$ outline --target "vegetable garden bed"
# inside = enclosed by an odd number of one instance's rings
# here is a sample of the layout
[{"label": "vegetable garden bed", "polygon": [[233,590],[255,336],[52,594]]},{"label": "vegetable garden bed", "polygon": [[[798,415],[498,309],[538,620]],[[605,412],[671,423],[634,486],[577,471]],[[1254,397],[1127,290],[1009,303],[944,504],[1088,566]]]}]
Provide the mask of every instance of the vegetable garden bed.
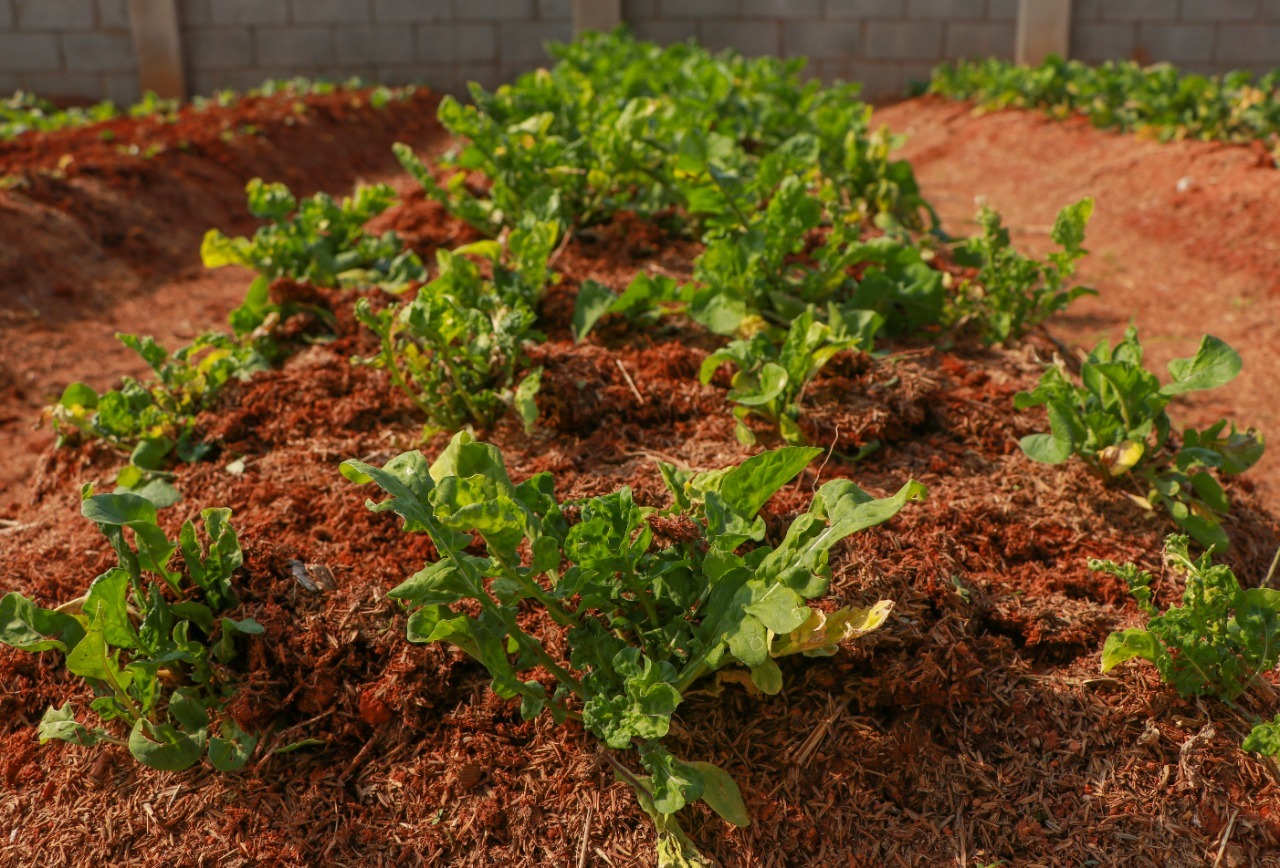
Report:
[{"label": "vegetable garden bed", "polygon": [[[695,846],[727,864],[1163,864],[1265,864],[1280,842],[1280,802],[1271,765],[1239,749],[1248,729],[1216,699],[1182,699],[1145,665],[1099,674],[1099,652],[1111,632],[1142,623],[1123,579],[1089,569],[1090,558],[1136,563],[1157,572],[1156,600],[1163,608],[1181,597],[1172,573],[1160,573],[1162,539],[1177,527],[1091,475],[1079,461],[1038,465],[1019,451],[1019,438],[1047,430],[1041,411],[1014,411],[1014,394],[1033,389],[1058,346],[1037,331],[1005,349],[970,336],[939,348],[935,333],[876,338],[876,355],[844,350],[821,367],[798,399],[770,416],[734,414],[729,366],[699,378],[703,361],[730,339],[683,316],[663,315],[638,326],[605,314],[585,338],[577,297],[589,280],[620,293],[639,272],[683,284],[698,273],[696,236],[622,212],[569,231],[550,257],[561,277],[532,306],[543,339],[527,346],[524,370],[541,369],[533,431],[507,412],[480,433],[501,451],[513,482],[551,472],[557,501],[607,496],[628,485],[638,505],[666,507],[671,474],[726,468],[799,436],[820,454],[762,506],[762,545],[778,546],[824,484],[847,478],[881,498],[915,478],[929,495],[833,549],[826,612],[893,601],[887,622],[825,659],[782,658],[777,696],[747,689],[757,675],[701,680],[687,690],[663,744],[681,759],[714,763],[735,779],[752,824],[736,829],[699,801],[679,815]],[[429,462],[448,449],[452,430],[422,438],[422,407],[387,382],[386,366],[351,365],[385,346],[362,322],[401,301],[378,289],[309,287],[281,277],[271,287],[271,301],[293,311],[270,336],[289,352],[280,366],[228,384],[195,420],[196,441],[213,445],[205,460],[164,465],[183,499],[159,515],[170,535],[205,506],[229,506],[244,554],[234,618],[253,618],[264,630],[244,640],[225,717],[261,740],[241,772],[157,771],[138,765],[123,747],[37,744],[32,731],[47,707],[74,700],[84,719],[90,694],[52,652],[37,656],[0,644],[0,858],[17,863],[126,860],[143,864],[641,864],[653,861],[655,831],[617,765],[636,769],[633,751],[610,752],[575,719],[556,726],[548,713],[523,721],[519,703],[497,698],[483,666],[451,645],[406,643],[407,613],[387,592],[441,553],[439,544],[364,506],[367,494],[337,471],[348,458],[376,468],[419,446]],[[15,498],[0,532],[6,586],[47,605],[77,598],[117,557],[94,524],[78,517],[83,482],[108,490],[128,456],[92,439],[13,466]],[[424,263],[483,236],[402,177],[400,202],[368,225],[373,235],[393,228]],[[1230,502],[1228,563],[1247,585],[1267,574],[1280,527],[1249,481],[1223,476]],[[30,318],[2,325],[18,344],[51,353],[36,391],[51,399],[95,365]],[[517,623],[560,661],[570,655],[563,623],[526,600]],[[242,155],[235,171],[267,177],[297,150],[290,135]],[[690,519],[652,521],[651,554],[688,546]],[[247,233],[253,222],[175,218],[190,257],[204,228]],[[323,170],[288,179],[298,193],[346,187]],[[942,253],[929,264],[956,287],[976,273]],[[393,115],[386,127],[425,131],[421,151],[440,146],[422,117]],[[251,277],[233,271],[240,293],[225,290],[223,313],[236,305]],[[104,299],[156,290],[144,283],[103,290]],[[541,667],[528,674],[549,696],[556,680]],[[503,263],[483,259],[483,279],[500,282]],[[172,328],[160,318],[130,327],[143,332]]]}]

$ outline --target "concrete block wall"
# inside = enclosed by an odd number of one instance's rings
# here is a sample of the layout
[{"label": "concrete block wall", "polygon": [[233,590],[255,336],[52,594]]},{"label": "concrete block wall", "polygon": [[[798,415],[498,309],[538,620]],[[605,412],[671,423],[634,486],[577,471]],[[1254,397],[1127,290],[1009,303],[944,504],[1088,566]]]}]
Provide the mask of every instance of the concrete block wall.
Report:
[{"label": "concrete block wall", "polygon": [[[392,84],[422,82],[441,91],[461,92],[470,79],[490,88],[544,62],[542,42],[572,37],[572,0],[176,0],[189,86],[194,93],[253,87],[267,78],[300,75],[329,78],[359,76]],[[640,37],[666,43],[694,37],[711,48],[733,47],[749,55],[808,56],[813,75],[861,81],[868,99],[900,97],[909,81],[925,79],[938,61],[964,57],[1013,56],[1019,0],[621,0],[623,18]],[[1280,0],[1073,0],[1070,55],[1092,62],[1110,59],[1169,60],[1192,71],[1280,68]],[[126,0],[0,0],[0,94],[20,88],[51,96],[131,101],[140,96]]]},{"label": "concrete block wall", "polygon": [[623,0],[623,16],[638,36],[665,43],[694,37],[712,49],[731,47],[750,55],[808,56],[808,72],[827,80],[838,79],[863,82],[865,97],[873,99],[900,97],[911,80],[927,80],[933,66],[943,59],[988,56],[1013,58],[1018,0]]},{"label": "concrete block wall", "polygon": [[491,88],[544,61],[543,41],[571,39],[572,29],[569,0],[179,0],[179,15],[191,91],[204,94],[220,88],[247,89],[267,79],[296,76],[342,78],[356,76],[393,85],[420,82],[442,91],[460,92],[471,79]]},{"label": "concrete block wall", "polygon": [[137,96],[137,70],[127,12],[127,0],[0,0],[0,95],[21,89],[43,94],[132,102]]},{"label": "concrete block wall", "polygon": [[1241,68],[1264,73],[1280,66],[1280,3],[1275,0],[1073,0],[1071,55],[1094,64],[1109,59],[1132,59],[1143,63],[1169,61],[1189,71],[1215,74]]}]

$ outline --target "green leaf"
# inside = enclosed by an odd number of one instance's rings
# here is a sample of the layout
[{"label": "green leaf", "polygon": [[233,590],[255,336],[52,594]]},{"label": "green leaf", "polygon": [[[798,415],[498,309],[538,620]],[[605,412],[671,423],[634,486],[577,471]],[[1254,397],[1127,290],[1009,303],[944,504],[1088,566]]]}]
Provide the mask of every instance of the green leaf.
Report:
[{"label": "green leaf", "polygon": [[193,731],[205,728],[209,725],[209,717],[205,708],[185,690],[177,690],[172,696],[169,703],[168,711],[170,715],[184,730]]},{"label": "green leaf", "polygon": [[777,695],[783,689],[783,681],[781,669],[773,658],[766,658],[761,664],[750,667],[750,674],[752,682],[761,692],[767,695]]},{"label": "green leaf", "polygon": [[133,527],[137,525],[155,525],[157,521],[156,507],[150,501],[132,494],[106,494],[91,496],[82,502],[82,514],[92,521],[101,524]]},{"label": "green leaf", "polygon": [[1198,496],[1212,509],[1220,513],[1228,513],[1231,507],[1226,494],[1221,485],[1211,473],[1203,471],[1190,474],[1190,481]]},{"label": "green leaf", "polygon": [[588,279],[582,282],[577,295],[572,325],[574,341],[580,343],[604,315],[610,312],[612,306],[619,298],[610,288],[596,281]]},{"label": "green leaf", "polygon": [[701,797],[704,790],[702,775],[693,765],[678,760],[657,742],[647,742],[640,747],[641,762],[651,774],[651,795],[654,808],[661,814],[675,814],[689,803]]},{"label": "green leaf", "polygon": [[65,388],[59,401],[59,406],[70,409],[80,408],[91,410],[97,407],[99,397],[96,391],[83,383],[75,382],[70,384]]},{"label": "green leaf", "polygon": [[814,509],[817,514],[826,516],[831,526],[819,536],[813,547],[829,547],[837,541],[862,530],[884,523],[897,515],[908,502],[923,501],[927,496],[928,489],[922,484],[913,480],[907,482],[895,494],[885,498],[873,498],[849,480],[837,479],[828,482],[821,486],[815,498]]},{"label": "green leaf", "polygon": [[166,437],[160,436],[158,437],[145,437],[139,440],[130,457],[130,464],[145,470],[158,470],[163,469],[167,458],[174,448],[174,441]]},{"label": "green leaf", "polygon": [[258,743],[258,738],[245,732],[233,721],[229,720],[222,725],[222,735],[210,737],[208,747],[209,759],[214,768],[225,773],[239,770],[246,765]]},{"label": "green leaf", "polygon": [[1254,726],[1250,733],[1241,744],[1244,750],[1272,757],[1280,756],[1280,714],[1277,714],[1274,720],[1261,723]]},{"label": "green leaf", "polygon": [[178,488],[164,478],[157,477],[143,480],[141,485],[135,486],[126,486],[114,493],[132,493],[149,501],[158,509],[165,509],[175,505],[182,500],[182,495]]},{"label": "green leaf", "polygon": [[[751,519],[774,494],[790,481],[824,450],[814,447],[784,447],[753,456],[720,477],[715,488],[733,512]],[[695,487],[699,484],[695,478]]]},{"label": "green leaf", "polygon": [[192,733],[184,733],[168,724],[152,724],[141,718],[134,725],[128,740],[129,752],[141,763],[157,770],[176,771],[186,769],[198,762],[204,753],[208,736],[204,728]]},{"label": "green leaf", "polygon": [[526,434],[532,433],[535,427],[539,413],[539,409],[536,402],[536,396],[541,388],[542,368],[539,367],[524,377],[518,385],[514,393],[514,404],[517,414],[523,425]]},{"label": "green leaf", "polygon": [[751,407],[767,405],[783,394],[791,380],[786,370],[779,365],[772,362],[766,362],[755,377],[740,380],[741,375],[735,377],[734,387],[727,396],[732,400],[745,406]]},{"label": "green leaf", "polygon": [[1161,395],[1172,396],[1194,391],[1211,389],[1228,383],[1235,379],[1242,369],[1242,362],[1239,354],[1218,338],[1205,334],[1195,356],[1191,358],[1175,359],[1169,362],[1168,369],[1173,381],[1160,389]]},{"label": "green leaf", "polygon": [[68,654],[65,661],[66,667],[72,674],[108,683],[114,680],[119,684],[125,677],[109,654],[108,647],[103,634],[103,620],[91,618],[84,636]]},{"label": "green leaf", "polygon": [[269,291],[271,281],[264,275],[260,275],[252,281],[241,305],[232,311],[229,316],[229,323],[237,336],[248,335],[262,325],[272,308]]},{"label": "green leaf", "polygon": [[753,602],[744,607],[744,611],[756,617],[769,630],[776,634],[787,634],[803,625],[809,619],[809,610],[800,595],[793,590],[781,585],[774,585],[758,595]]},{"label": "green leaf", "polygon": [[1155,663],[1159,661],[1165,652],[1153,635],[1146,630],[1138,628],[1131,628],[1110,634],[1105,641],[1102,656],[1102,672],[1108,672],[1116,666],[1136,657]]},{"label": "green leaf", "polygon": [[404,453],[392,459],[382,468],[354,460],[344,461],[339,468],[344,477],[358,485],[373,481],[392,497],[382,502],[367,501],[366,506],[373,512],[394,511],[405,519],[404,531],[429,531],[436,523],[428,504],[428,494],[435,486],[425,457],[418,451]]},{"label": "green leaf", "polygon": [[68,701],[60,709],[48,708],[43,716],[38,728],[38,738],[42,745],[53,739],[60,740],[83,746],[92,746],[100,741],[100,731],[88,729],[76,721],[71,705]]},{"label": "green leaf", "polygon": [[130,589],[130,577],[128,571],[118,568],[113,568],[95,579],[90,586],[83,605],[83,610],[92,626],[101,631],[105,641],[110,645],[120,648],[135,648],[138,644],[138,636],[131,623],[128,611],[128,596]]},{"label": "green leaf", "polygon": [[465,598],[476,598],[482,591],[469,580],[467,574],[460,570],[448,559],[430,564],[390,591],[387,596],[400,600],[413,607],[432,605],[448,605]]},{"label": "green leaf", "polygon": [[1070,441],[1058,438],[1050,434],[1037,434],[1027,435],[1020,439],[1019,444],[1024,453],[1033,460],[1049,464],[1059,464],[1064,462],[1072,455],[1072,445]]},{"label": "green leaf", "polygon": [[38,652],[48,650],[57,650],[65,652],[76,645],[84,636],[84,629],[78,621],[71,616],[41,607],[16,592],[10,592],[0,599],[0,642],[28,652]]},{"label": "green leaf", "polygon": [[732,655],[748,667],[762,665],[768,658],[769,644],[766,629],[755,617],[741,618],[736,625],[732,625],[725,633],[724,638]]},{"label": "green leaf", "polygon": [[740,828],[744,828],[750,825],[749,815],[738,786],[731,776],[716,765],[707,762],[695,761],[687,763],[701,774],[704,785],[701,798],[722,818]]}]

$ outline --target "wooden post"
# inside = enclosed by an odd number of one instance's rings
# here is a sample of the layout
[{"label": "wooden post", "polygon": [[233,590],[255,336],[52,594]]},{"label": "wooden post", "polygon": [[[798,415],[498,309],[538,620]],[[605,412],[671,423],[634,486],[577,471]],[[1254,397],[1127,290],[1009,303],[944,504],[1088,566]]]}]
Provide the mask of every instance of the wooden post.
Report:
[{"label": "wooden post", "polygon": [[607,32],[617,27],[622,21],[621,0],[573,0],[572,11],[573,31],[575,35],[589,30]]},{"label": "wooden post", "polygon": [[153,91],[162,98],[186,99],[187,90],[179,25],[175,0],[129,0],[128,10],[138,68],[140,89],[144,91]]},{"label": "wooden post", "polygon": [[1020,64],[1039,65],[1051,54],[1057,54],[1065,58],[1069,56],[1069,46],[1071,23],[1071,0],[1020,0],[1016,34],[1015,61]]}]

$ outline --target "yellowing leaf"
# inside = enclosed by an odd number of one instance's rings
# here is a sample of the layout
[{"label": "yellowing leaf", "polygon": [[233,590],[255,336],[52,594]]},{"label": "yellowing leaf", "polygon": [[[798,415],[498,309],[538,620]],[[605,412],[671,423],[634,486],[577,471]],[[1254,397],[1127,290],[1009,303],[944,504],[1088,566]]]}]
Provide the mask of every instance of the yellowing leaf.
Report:
[{"label": "yellowing leaf", "polygon": [[801,653],[811,656],[829,656],[835,653],[839,645],[878,628],[886,621],[895,604],[889,600],[883,600],[868,608],[840,609],[829,614],[813,608],[808,621],[784,636],[775,637],[771,653],[772,658]]},{"label": "yellowing leaf", "polygon": [[1145,444],[1139,441],[1126,440],[1119,444],[1107,447],[1099,454],[1100,462],[1110,476],[1119,476],[1125,474],[1139,463],[1145,452]]}]

